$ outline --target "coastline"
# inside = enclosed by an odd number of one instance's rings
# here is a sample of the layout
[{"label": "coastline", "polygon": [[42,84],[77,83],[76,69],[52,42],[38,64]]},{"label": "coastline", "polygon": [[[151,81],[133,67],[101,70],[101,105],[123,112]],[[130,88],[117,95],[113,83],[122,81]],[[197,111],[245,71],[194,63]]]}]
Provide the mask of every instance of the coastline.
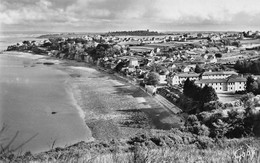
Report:
[{"label": "coastline", "polygon": [[102,140],[119,139],[125,136],[130,137],[140,132],[152,129],[164,129],[168,130],[176,125],[180,120],[177,116],[166,110],[156,101],[150,96],[144,92],[138,87],[134,86],[114,75],[102,71],[97,67],[88,63],[69,60],[59,60],[55,58],[43,55],[37,55],[30,53],[17,52],[21,56],[34,58],[37,63],[50,62],[54,63],[52,67],[66,73],[68,77],[65,83],[68,87],[67,90],[70,95],[74,105],[78,111],[80,117],[84,119],[86,126],[90,128],[92,134],[93,140]]},{"label": "coastline", "polygon": [[[84,114],[85,125],[90,128],[93,139],[91,142],[79,142],[64,148],[56,148],[49,151],[39,153],[32,156],[21,156],[22,159],[35,160],[40,162],[49,158],[53,160],[71,160],[75,159],[86,160],[92,159],[97,160],[101,158],[108,159],[106,156],[111,157],[113,161],[115,155],[125,158],[120,152],[133,155],[136,143],[144,149],[153,150],[158,153],[160,149],[164,148],[172,153],[168,154],[172,157],[175,153],[179,154],[178,158],[188,158],[191,156],[189,152],[194,152],[194,159],[202,157],[199,152],[205,152],[201,155],[209,155],[213,158],[219,158],[219,155],[226,158],[230,159],[231,154],[224,151],[237,148],[237,144],[247,142],[252,144],[259,140],[250,139],[250,138],[241,139],[224,140],[220,143],[226,143],[226,146],[215,144],[214,140],[207,137],[201,137],[188,133],[183,133],[179,131],[165,129],[159,130],[159,126],[165,126],[172,127],[171,121],[167,121],[173,117],[167,116],[163,118],[167,112],[161,113],[159,106],[153,103],[153,98],[145,96],[144,92],[119,79],[115,76],[101,71],[96,67],[85,63],[68,60],[57,61],[57,64],[50,65],[57,69],[67,73],[68,79],[66,83],[72,99],[77,107],[79,114]],[[148,120],[155,115],[159,117],[155,122],[160,125],[155,126]],[[101,101],[99,106],[91,106],[96,99]],[[43,60],[50,62],[57,60],[55,58],[49,57]],[[137,117],[136,122],[143,122],[139,124],[127,121]],[[112,106],[113,103],[119,103],[120,106]],[[129,104],[131,107],[126,108],[121,108]],[[131,102],[120,105],[120,102]],[[134,113],[132,117],[130,115]],[[121,122],[127,122],[126,124]]]}]

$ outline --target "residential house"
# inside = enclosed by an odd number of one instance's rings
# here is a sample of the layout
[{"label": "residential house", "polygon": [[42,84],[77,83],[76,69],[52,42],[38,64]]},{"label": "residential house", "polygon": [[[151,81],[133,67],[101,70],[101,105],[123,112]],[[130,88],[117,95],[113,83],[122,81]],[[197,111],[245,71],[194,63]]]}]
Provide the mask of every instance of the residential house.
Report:
[{"label": "residential house", "polygon": [[135,66],[133,67],[138,66],[139,66],[139,63],[137,58],[131,57],[129,60],[129,66]]},{"label": "residential house", "polygon": [[163,75],[159,75],[159,80],[160,78],[159,83],[160,84],[167,84],[167,79],[165,74]]},{"label": "residential house", "polygon": [[187,73],[188,72],[190,71],[190,67],[188,66],[186,66],[183,70],[183,72]]}]

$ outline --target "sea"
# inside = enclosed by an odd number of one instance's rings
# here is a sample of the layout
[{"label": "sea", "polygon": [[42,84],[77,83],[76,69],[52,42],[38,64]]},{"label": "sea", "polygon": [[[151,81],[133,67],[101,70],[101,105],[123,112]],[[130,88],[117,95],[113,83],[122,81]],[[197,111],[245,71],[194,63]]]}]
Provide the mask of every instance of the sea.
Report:
[{"label": "sea", "polygon": [[0,51],[6,50],[9,45],[17,45],[15,44],[19,43],[21,44],[24,40],[33,41],[33,40],[38,41],[42,41],[45,39],[41,38],[37,38],[40,36],[44,34],[48,34],[51,32],[37,31],[0,31]]},{"label": "sea", "polygon": [[[37,64],[37,59],[31,56],[31,54],[24,55],[20,55],[15,52],[7,54],[4,53],[0,54],[0,143],[1,148],[6,148],[6,150],[15,150],[15,152],[22,153],[29,151],[32,153],[37,153],[49,150],[58,147],[65,147],[81,141],[91,141],[92,139],[91,132],[85,123],[79,108],[72,93],[72,89],[68,83],[68,74],[51,66],[47,66],[42,64]],[[1,36],[1,49],[4,50],[9,44],[15,44],[24,40],[36,40],[38,36],[45,33],[23,33],[15,32],[7,34]]]}]

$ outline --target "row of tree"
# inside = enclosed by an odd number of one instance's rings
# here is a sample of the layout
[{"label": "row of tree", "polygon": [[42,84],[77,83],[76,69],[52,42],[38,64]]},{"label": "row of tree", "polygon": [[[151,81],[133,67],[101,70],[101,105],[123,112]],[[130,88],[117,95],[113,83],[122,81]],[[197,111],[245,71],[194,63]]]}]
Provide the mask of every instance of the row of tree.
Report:
[{"label": "row of tree", "polygon": [[206,85],[202,88],[198,86],[192,81],[188,78],[187,79],[184,83],[183,90],[184,95],[191,98],[196,101],[203,103],[208,103],[206,102],[214,101],[218,100],[218,97],[214,89],[211,87],[207,85]]},{"label": "row of tree", "polygon": [[260,74],[260,60],[253,61],[247,60],[243,60],[245,61],[238,60],[234,66],[234,68],[240,72],[241,73],[245,73]]},{"label": "row of tree", "polygon": [[107,36],[151,36],[160,35],[162,34],[155,31],[143,30],[137,30],[135,31],[121,31],[109,32],[106,34],[104,35]]},{"label": "row of tree", "polygon": [[249,76],[247,79],[246,86],[246,92],[250,93],[250,92],[254,94],[260,94],[260,82],[259,78],[255,79],[254,80],[253,76]]}]

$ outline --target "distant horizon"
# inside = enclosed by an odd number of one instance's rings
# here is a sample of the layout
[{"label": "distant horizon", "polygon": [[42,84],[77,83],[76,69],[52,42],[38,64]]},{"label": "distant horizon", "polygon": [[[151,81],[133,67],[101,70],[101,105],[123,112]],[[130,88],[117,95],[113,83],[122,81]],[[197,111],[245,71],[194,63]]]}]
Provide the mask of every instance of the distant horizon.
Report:
[{"label": "distant horizon", "polygon": [[[32,32],[37,33],[104,33],[113,32],[130,31],[144,31],[148,29],[137,29],[135,30],[116,30],[102,31],[98,32],[88,31],[45,31],[23,30],[3,30],[0,32],[9,33],[13,33],[11,32],[17,33],[21,32],[30,33]],[[244,32],[251,31],[253,32],[260,31],[260,30],[150,30],[149,28],[149,31],[152,31],[162,33],[174,33],[191,32],[189,33],[198,32],[202,32],[200,33],[207,32]]]}]

